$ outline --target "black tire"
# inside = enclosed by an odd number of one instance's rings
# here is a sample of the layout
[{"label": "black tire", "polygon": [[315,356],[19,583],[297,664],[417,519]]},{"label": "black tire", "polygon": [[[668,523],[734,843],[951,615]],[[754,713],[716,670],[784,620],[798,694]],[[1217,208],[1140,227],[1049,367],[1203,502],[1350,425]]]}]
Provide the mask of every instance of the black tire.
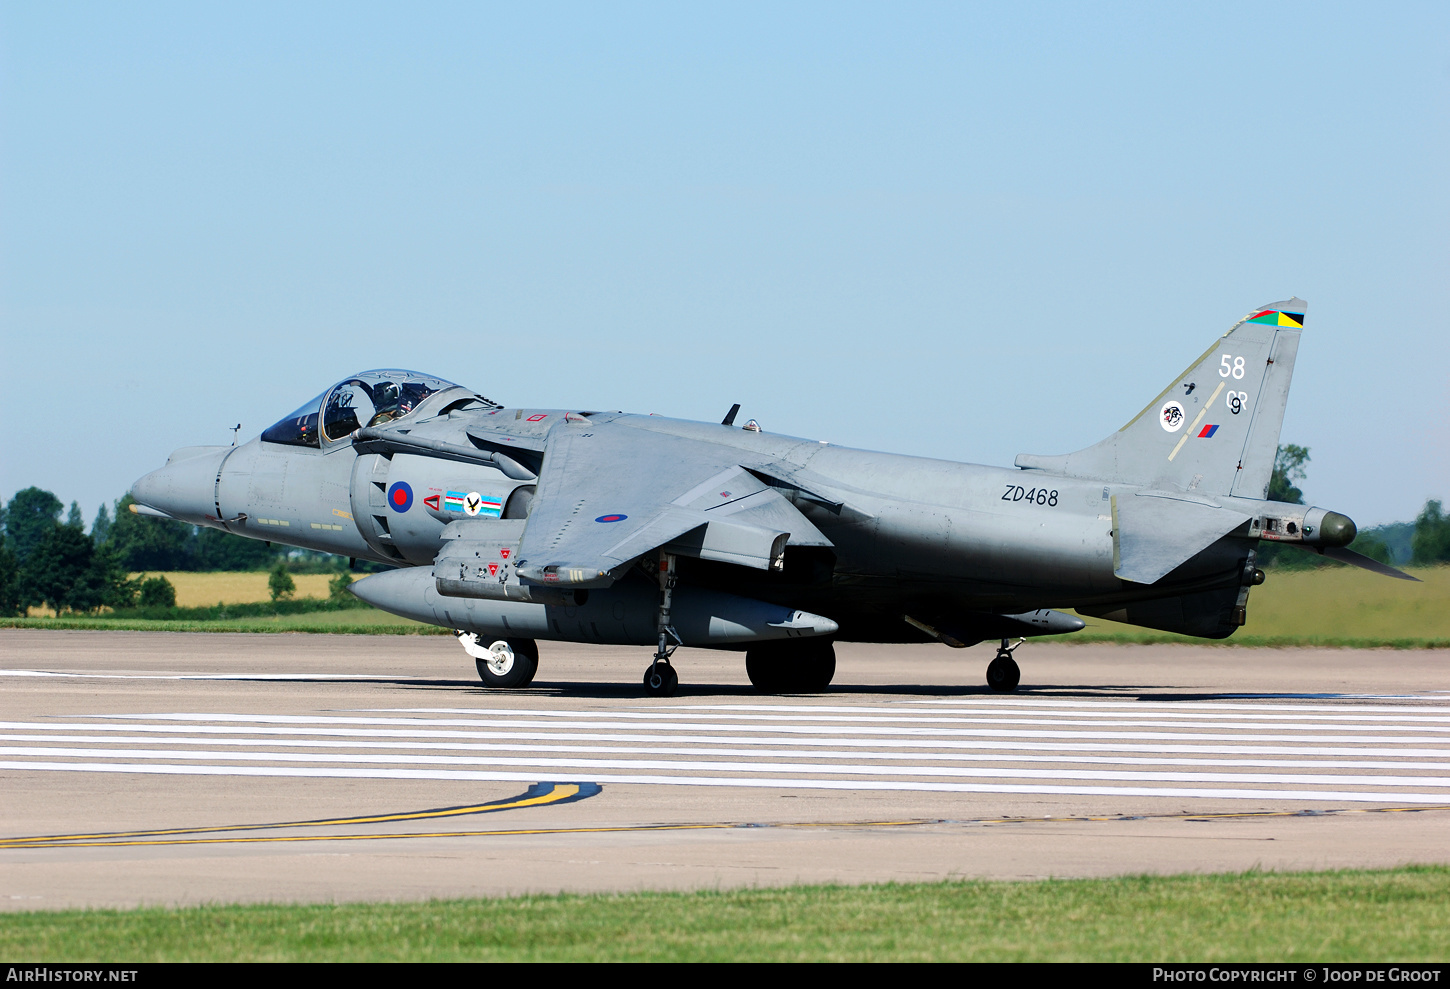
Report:
[{"label": "black tire", "polygon": [[675,694],[678,684],[678,674],[669,663],[652,664],[645,672],[643,682],[646,693],[651,696],[671,697]]},{"label": "black tire", "polygon": [[751,682],[761,693],[816,692],[825,690],[832,681],[836,665],[833,644],[828,640],[786,640],[760,644],[748,650],[746,656],[746,671]]},{"label": "black tire", "polygon": [[529,639],[496,639],[487,647],[498,657],[494,660],[476,659],[476,666],[480,678],[485,686],[502,689],[516,689],[528,686],[536,675],[538,663],[538,652],[536,643]]},{"label": "black tire", "polygon": [[751,684],[761,693],[769,694],[780,692],[783,688],[781,682],[779,666],[774,656],[762,655],[761,648],[751,648],[746,652],[746,671]]},{"label": "black tire", "polygon": [[833,643],[826,641],[811,641],[809,653],[801,658],[800,664],[797,668],[798,689],[807,692],[820,692],[828,688],[834,676],[836,665]]},{"label": "black tire", "polygon": [[987,668],[986,679],[988,685],[992,690],[1005,693],[1015,691],[1020,681],[1020,669],[1012,658],[1000,656],[992,661]]}]

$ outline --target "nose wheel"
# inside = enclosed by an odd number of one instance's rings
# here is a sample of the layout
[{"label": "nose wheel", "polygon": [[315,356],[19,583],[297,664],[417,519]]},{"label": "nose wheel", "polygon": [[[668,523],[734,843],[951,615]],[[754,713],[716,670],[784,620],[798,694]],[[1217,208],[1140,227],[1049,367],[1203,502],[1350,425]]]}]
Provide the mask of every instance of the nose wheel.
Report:
[{"label": "nose wheel", "polygon": [[475,661],[479,677],[485,686],[506,689],[527,687],[532,681],[538,668],[538,652],[536,643],[529,639],[490,639],[475,632],[455,630],[455,634],[465,650]]},{"label": "nose wheel", "polygon": [[1014,650],[1024,642],[1025,638],[1019,639],[1016,644],[1009,646],[1009,639],[1003,638],[993,661],[989,665],[986,672],[986,682],[992,690],[1005,693],[1015,691],[1020,681],[1020,670],[1013,656]]}]

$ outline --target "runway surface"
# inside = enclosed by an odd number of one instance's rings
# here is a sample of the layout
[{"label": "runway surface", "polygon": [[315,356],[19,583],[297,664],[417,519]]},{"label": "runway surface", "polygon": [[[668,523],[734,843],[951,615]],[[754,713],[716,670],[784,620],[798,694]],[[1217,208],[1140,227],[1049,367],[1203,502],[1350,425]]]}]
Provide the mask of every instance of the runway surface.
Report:
[{"label": "runway surface", "polygon": [[1022,690],[995,696],[980,681],[990,648],[839,646],[837,683],[826,694],[761,697],[747,685],[741,654],[680,651],[681,692],[672,699],[645,699],[638,685],[649,650],[545,644],[536,686],[516,693],[484,690],[452,638],[0,631],[0,775],[6,796],[0,827],[0,908],[276,900],[408,899],[511,893],[933,879],[1374,866],[1450,861],[1450,680],[1445,652],[1026,645]]}]

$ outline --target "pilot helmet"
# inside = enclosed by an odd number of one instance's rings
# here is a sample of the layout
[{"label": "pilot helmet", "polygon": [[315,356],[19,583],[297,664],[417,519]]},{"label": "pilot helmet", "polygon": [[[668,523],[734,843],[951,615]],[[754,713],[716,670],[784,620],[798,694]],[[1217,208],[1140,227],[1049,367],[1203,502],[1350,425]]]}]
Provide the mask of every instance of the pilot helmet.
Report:
[{"label": "pilot helmet", "polygon": [[395,383],[390,381],[384,381],[375,386],[373,398],[376,407],[382,408],[395,406],[398,402],[400,394],[399,386]]}]

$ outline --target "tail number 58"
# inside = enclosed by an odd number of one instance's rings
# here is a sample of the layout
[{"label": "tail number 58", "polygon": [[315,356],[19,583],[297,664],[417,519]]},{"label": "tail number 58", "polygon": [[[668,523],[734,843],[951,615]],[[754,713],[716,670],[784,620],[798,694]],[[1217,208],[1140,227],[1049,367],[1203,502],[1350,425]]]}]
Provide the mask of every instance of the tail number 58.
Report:
[{"label": "tail number 58", "polygon": [[1231,356],[1224,353],[1221,357],[1220,377],[1227,378],[1231,376],[1235,379],[1243,379],[1245,372],[1245,358],[1241,356]]}]

